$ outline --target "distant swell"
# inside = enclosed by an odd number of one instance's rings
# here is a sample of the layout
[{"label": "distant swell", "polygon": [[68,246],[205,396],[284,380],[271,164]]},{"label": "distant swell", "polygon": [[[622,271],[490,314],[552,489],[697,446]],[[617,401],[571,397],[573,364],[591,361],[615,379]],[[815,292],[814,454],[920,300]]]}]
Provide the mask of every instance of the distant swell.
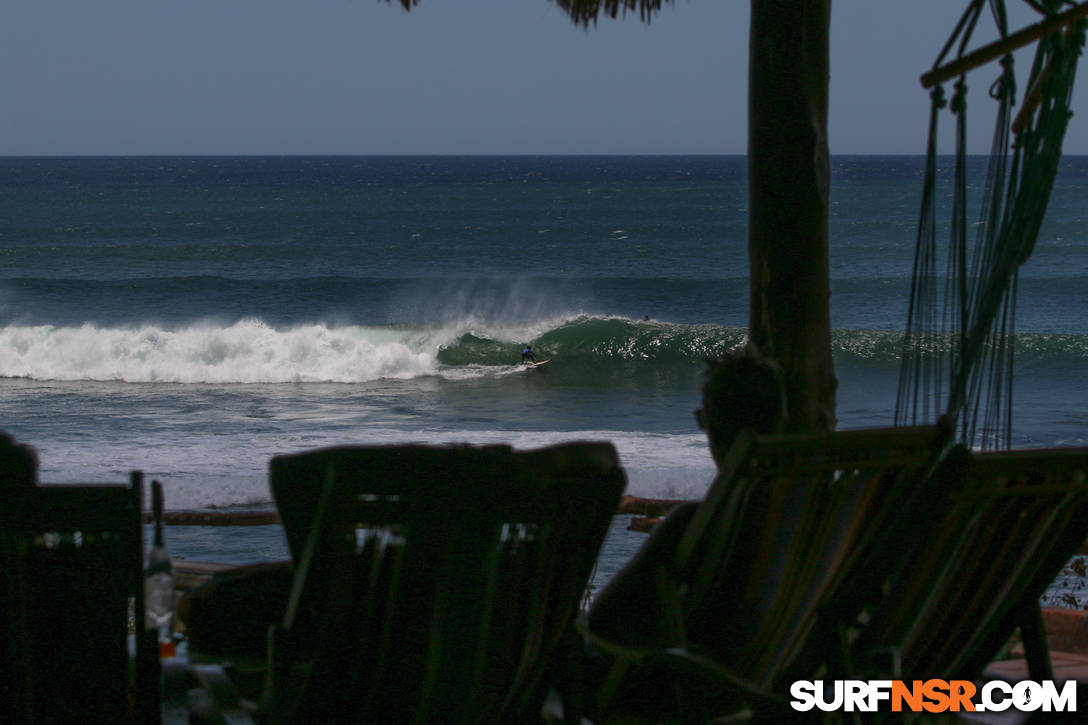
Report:
[{"label": "distant swell", "polygon": [[[278,328],[253,318],[230,324],[204,323],[175,328],[157,326],[107,327],[88,324],[80,326],[0,326],[0,377],[43,380],[196,383],[257,383],[362,382],[385,378],[412,378],[436,375],[464,378],[512,371],[523,345],[531,342],[539,357],[554,360],[548,370],[574,379],[599,380],[599,373],[698,372],[706,359],[741,344],[745,336],[744,329],[709,324],[689,325],[611,317],[583,316],[567,320],[483,325],[477,322],[375,326],[313,324]],[[838,373],[875,367],[894,371],[900,358],[901,333],[863,330],[835,330],[832,339]],[[1029,366],[1081,366],[1088,358],[1088,335],[1029,333],[1018,337],[1018,361]]]}]

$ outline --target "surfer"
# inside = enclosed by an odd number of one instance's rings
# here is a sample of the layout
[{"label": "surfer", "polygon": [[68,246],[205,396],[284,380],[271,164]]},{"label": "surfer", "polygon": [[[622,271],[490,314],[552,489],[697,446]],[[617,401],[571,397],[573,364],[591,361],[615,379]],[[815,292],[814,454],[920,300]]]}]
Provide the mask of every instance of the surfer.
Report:
[{"label": "surfer", "polygon": [[531,363],[535,362],[535,355],[530,345],[527,344],[521,353],[521,359],[522,363],[528,362]]}]

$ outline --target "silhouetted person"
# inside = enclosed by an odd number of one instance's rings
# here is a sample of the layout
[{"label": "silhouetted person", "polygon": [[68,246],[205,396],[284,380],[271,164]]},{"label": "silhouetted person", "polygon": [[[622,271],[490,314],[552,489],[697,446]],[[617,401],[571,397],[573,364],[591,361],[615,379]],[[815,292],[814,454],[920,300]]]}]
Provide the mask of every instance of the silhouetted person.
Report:
[{"label": "silhouetted person", "polygon": [[535,354],[532,349],[530,345],[526,345],[521,354],[521,362],[535,362]]},{"label": "silhouetted person", "polygon": [[740,352],[726,354],[719,358],[708,360],[703,391],[703,407],[695,412],[699,427],[706,432],[712,456],[719,468],[740,431],[750,427],[762,435],[780,432],[784,426],[786,415],[786,399],[784,382],[779,367],[749,347]]},{"label": "silhouetted person", "polygon": [[[712,456],[720,468],[738,434],[747,427],[762,435],[780,432],[785,425],[786,409],[785,386],[779,367],[749,347],[707,361],[701,409],[695,411],[699,426],[706,432]],[[692,502],[676,507],[656,526],[637,553],[606,586],[591,607],[589,615],[591,629],[607,638],[630,645],[671,646],[664,611],[658,598],[658,571],[662,565],[671,568],[677,547],[697,508],[697,503]],[[634,686],[624,690],[629,698],[652,704],[658,698],[670,696],[668,687],[640,679]],[[584,681],[590,698],[612,663],[606,655],[587,660]]]}]

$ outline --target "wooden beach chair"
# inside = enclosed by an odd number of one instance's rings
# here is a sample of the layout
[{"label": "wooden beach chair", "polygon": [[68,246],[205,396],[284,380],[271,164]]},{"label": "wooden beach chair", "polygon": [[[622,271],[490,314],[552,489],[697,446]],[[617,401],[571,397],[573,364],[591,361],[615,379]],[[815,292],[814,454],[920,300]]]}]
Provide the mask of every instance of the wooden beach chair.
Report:
[{"label": "wooden beach chair", "polygon": [[24,651],[18,646],[23,640],[22,601],[17,595],[19,581],[12,528],[16,522],[11,513],[22,509],[29,491],[37,484],[37,459],[32,448],[19,444],[8,434],[0,432],[0,506],[4,506],[4,514],[0,518],[0,682],[16,684],[11,688],[0,688],[0,720],[14,720],[17,715],[26,712],[24,688],[20,685],[24,665],[19,659]]},{"label": "wooden beach chair", "polygon": [[948,427],[916,427],[758,437],[748,430],[737,439],[705,500],[673,511],[632,562],[612,581],[579,624],[590,642],[612,664],[598,691],[584,704],[576,696],[564,698],[602,721],[632,711],[662,720],[680,719],[695,721],[743,710],[790,718],[786,694],[789,683],[803,675],[815,675],[839,657],[838,631],[881,596],[881,582],[896,571],[901,551],[919,536],[911,524],[940,510],[963,462],[962,449],[951,446]]},{"label": "wooden beach chair", "polygon": [[[539,719],[545,671],[579,607],[597,555],[626,481],[611,444],[578,442],[518,453],[506,446],[436,446],[339,447],[274,458],[270,466],[271,483],[297,569],[284,623],[270,632],[268,672],[256,719],[278,723],[331,722],[505,723]],[[227,689],[222,670],[207,666],[194,668],[212,698],[239,713],[245,704]]]},{"label": "wooden beach chair", "polygon": [[[142,475],[134,471],[127,485],[93,484],[21,486],[0,498],[0,515],[8,621],[11,638],[4,644],[8,678],[4,680],[5,699],[0,717],[4,722],[35,723],[93,722],[98,723],[159,723],[158,678],[158,651],[155,633],[143,630],[143,558],[141,508]],[[135,617],[135,659],[131,659],[128,638],[132,628],[130,617]]]},{"label": "wooden beach chair", "polygon": [[852,671],[889,674],[906,679],[944,678],[978,679],[1018,626],[1022,632],[1031,679],[1052,679],[1040,608],[1042,595],[1088,536],[1088,448],[1027,450],[973,455],[968,467],[965,486],[908,561],[908,565],[892,583],[885,602],[858,633],[850,648],[856,656]]}]

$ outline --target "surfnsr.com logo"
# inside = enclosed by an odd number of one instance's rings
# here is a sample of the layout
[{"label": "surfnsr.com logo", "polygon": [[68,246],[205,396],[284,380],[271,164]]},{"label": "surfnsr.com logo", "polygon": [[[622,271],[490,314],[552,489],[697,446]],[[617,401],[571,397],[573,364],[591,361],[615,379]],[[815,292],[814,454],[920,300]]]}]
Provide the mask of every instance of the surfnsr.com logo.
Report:
[{"label": "surfnsr.com logo", "polygon": [[1002,712],[1011,708],[1025,712],[1073,712],[1077,711],[1076,684],[1073,680],[1060,685],[1052,680],[1009,682],[992,681],[979,686],[968,680],[866,680],[796,681],[790,687],[792,709],[807,712],[815,709],[827,712],[876,712],[880,711],[941,713],[948,712]]}]

